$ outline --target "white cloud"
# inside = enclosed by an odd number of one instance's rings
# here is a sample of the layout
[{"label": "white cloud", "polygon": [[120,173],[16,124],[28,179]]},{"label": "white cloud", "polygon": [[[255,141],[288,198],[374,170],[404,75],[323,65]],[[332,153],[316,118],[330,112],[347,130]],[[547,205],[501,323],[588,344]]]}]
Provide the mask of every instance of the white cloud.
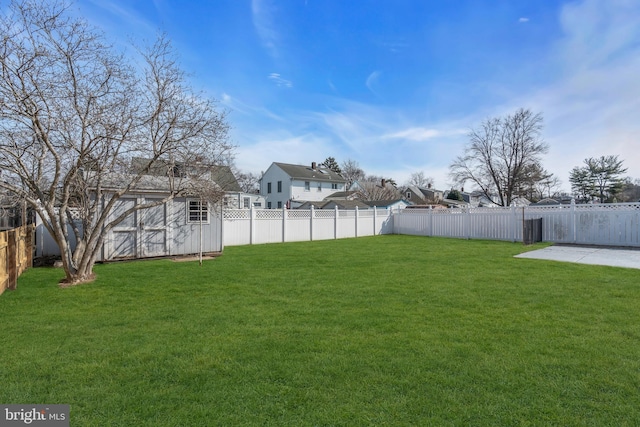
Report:
[{"label": "white cloud", "polygon": [[327,152],[328,141],[324,138],[311,134],[295,135],[285,131],[278,131],[266,135],[262,134],[249,136],[249,138],[255,137],[257,139],[247,141],[237,149],[236,164],[241,170],[259,173],[266,170],[272,162],[279,162],[297,164],[309,164],[313,161],[321,161],[332,154]]},{"label": "white cloud", "polygon": [[378,81],[381,75],[381,71],[373,71],[367,78],[365,83],[367,88],[375,95],[378,96],[378,94],[375,89],[375,86],[377,86]]},{"label": "white cloud", "polygon": [[520,17],[522,18],[519,18],[518,22],[520,23],[524,23],[529,22],[529,18],[525,17]]},{"label": "white cloud", "polygon": [[396,132],[391,134],[383,135],[383,138],[392,139],[404,139],[414,141],[425,141],[436,137],[441,135],[441,132],[435,129],[430,129],[418,127],[413,127],[411,128]]},{"label": "white cloud", "polygon": [[264,46],[272,57],[276,58],[280,55],[278,51],[279,35],[274,20],[274,12],[275,8],[271,1],[272,0],[252,0],[252,19],[254,27]]},{"label": "white cloud", "polygon": [[292,82],[281,77],[282,76],[278,73],[271,73],[268,77],[271,81],[275,83],[277,87],[285,87],[290,88],[293,86]]},{"label": "white cloud", "polygon": [[581,3],[569,4],[562,9],[561,20],[566,36],[559,44],[555,54],[562,67],[562,77],[549,87],[535,94],[533,99],[541,108],[547,119],[547,138],[551,145],[549,164],[561,176],[568,190],[568,172],[575,166],[579,166],[586,157],[598,157],[604,155],[619,155],[629,169],[628,175],[640,178],[640,79],[640,25],[640,3],[605,0],[587,0]]}]

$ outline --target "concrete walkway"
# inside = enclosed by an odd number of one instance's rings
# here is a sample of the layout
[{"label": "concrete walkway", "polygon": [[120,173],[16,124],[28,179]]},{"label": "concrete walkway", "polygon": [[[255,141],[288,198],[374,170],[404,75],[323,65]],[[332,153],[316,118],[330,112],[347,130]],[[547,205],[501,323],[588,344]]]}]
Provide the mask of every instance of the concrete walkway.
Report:
[{"label": "concrete walkway", "polygon": [[553,245],[540,250],[536,250],[517,255],[515,256],[518,258],[540,259],[587,264],[611,266],[640,269],[640,249],[616,249],[596,247],[564,246],[562,245]]}]

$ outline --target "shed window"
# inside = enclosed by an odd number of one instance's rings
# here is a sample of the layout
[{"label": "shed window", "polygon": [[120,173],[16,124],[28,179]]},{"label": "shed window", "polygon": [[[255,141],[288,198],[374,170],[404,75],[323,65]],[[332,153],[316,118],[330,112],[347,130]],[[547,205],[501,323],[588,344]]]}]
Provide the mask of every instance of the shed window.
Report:
[{"label": "shed window", "polygon": [[204,223],[209,223],[208,206],[208,202],[204,201],[196,200],[188,200],[187,205],[188,223],[198,223],[202,221]]}]

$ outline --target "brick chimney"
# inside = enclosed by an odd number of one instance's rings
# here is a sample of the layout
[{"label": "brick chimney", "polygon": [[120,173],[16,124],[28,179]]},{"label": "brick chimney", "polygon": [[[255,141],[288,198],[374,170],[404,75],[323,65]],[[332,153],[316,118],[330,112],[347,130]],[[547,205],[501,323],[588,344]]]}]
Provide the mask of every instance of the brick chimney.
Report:
[{"label": "brick chimney", "polygon": [[317,168],[317,166],[316,162],[312,162],[311,164],[311,168],[314,170],[318,169]]},{"label": "brick chimney", "polygon": [[383,178],[381,181],[381,187],[385,188],[386,184],[386,180]]}]

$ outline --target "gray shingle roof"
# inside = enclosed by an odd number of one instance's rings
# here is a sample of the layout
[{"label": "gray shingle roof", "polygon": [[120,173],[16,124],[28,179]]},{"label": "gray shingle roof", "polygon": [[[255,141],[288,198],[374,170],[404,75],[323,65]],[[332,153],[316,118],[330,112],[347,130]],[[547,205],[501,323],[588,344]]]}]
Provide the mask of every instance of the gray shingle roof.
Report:
[{"label": "gray shingle roof", "polygon": [[275,164],[286,173],[290,176],[295,179],[321,181],[325,181],[345,183],[346,181],[341,175],[327,168],[319,166],[312,170],[311,166],[297,165],[276,162]]},{"label": "gray shingle roof", "polygon": [[[202,165],[203,170],[209,171],[211,179],[214,182],[223,190],[229,192],[241,192],[242,190],[229,166],[211,165]],[[164,160],[156,160],[151,165],[147,176],[163,177],[167,176],[170,169],[170,163]],[[168,188],[167,184],[168,180],[154,180],[145,176],[144,179],[149,182],[142,184],[145,189],[155,189]],[[140,171],[149,164],[149,159],[135,158],[132,161],[132,170],[136,172]],[[178,162],[175,166],[179,168],[181,166]]]}]

